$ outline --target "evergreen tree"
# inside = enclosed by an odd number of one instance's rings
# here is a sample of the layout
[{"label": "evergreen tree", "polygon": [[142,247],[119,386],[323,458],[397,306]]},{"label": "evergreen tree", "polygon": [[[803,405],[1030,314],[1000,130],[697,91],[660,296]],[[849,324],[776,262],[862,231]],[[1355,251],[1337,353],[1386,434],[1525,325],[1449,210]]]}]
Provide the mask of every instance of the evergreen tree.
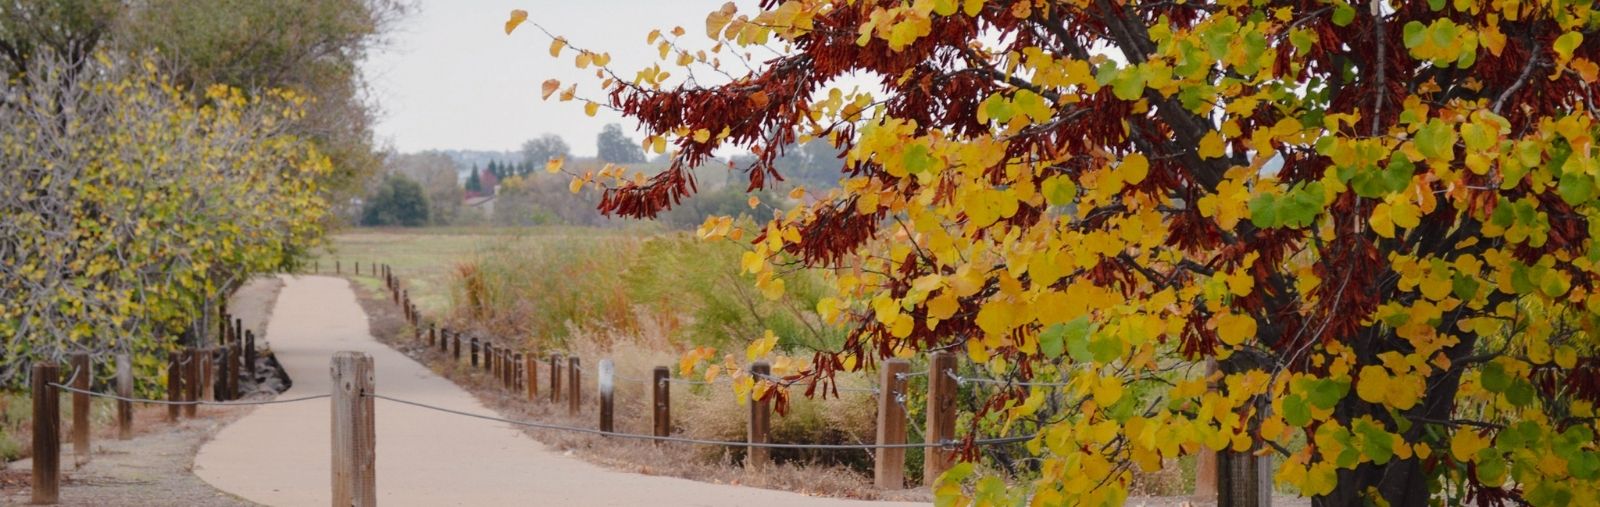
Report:
[{"label": "evergreen tree", "polygon": [[466,191],[473,193],[482,193],[482,188],[480,176],[478,171],[475,168],[469,175],[464,187]]}]

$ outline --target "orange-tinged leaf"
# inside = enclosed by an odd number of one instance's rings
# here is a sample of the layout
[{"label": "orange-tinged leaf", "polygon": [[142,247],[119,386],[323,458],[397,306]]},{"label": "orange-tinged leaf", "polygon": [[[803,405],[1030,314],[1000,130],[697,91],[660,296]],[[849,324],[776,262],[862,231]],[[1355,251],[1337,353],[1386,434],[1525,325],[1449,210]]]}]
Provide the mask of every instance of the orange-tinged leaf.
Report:
[{"label": "orange-tinged leaf", "polygon": [[504,31],[507,35],[511,34],[518,26],[527,20],[529,14],[524,10],[519,9],[511,11],[509,19],[505,23]]},{"label": "orange-tinged leaf", "polygon": [[545,166],[545,170],[549,173],[556,173],[560,171],[564,163],[564,157],[553,157],[548,159]]},{"label": "orange-tinged leaf", "polygon": [[1216,314],[1215,318],[1217,335],[1225,343],[1232,346],[1236,346],[1255,336],[1257,329],[1257,324],[1253,317],[1229,312]]},{"label": "orange-tinged leaf", "polygon": [[541,90],[542,92],[542,99],[546,100],[559,89],[560,85],[559,80],[553,79],[548,79],[543,82]]},{"label": "orange-tinged leaf", "polygon": [[1117,170],[1121,176],[1123,181],[1129,184],[1136,184],[1142,181],[1147,176],[1149,168],[1149,162],[1146,156],[1140,153],[1131,153],[1123,159]]},{"label": "orange-tinged leaf", "polygon": [[596,102],[590,101],[585,104],[585,114],[590,117],[594,117],[597,113],[600,105]]},{"label": "orange-tinged leaf", "polygon": [[561,50],[565,47],[567,43],[565,39],[561,37],[557,37],[551,43],[549,51],[552,57],[559,57]]}]

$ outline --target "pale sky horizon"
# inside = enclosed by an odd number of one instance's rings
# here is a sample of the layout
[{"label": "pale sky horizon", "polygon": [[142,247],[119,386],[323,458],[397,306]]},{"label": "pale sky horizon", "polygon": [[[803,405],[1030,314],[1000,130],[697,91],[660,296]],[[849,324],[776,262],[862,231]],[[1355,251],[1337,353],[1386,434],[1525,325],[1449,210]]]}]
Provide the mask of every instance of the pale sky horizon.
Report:
[{"label": "pale sky horizon", "polygon": [[[657,60],[656,50],[645,43],[649,31],[683,26],[695,47],[707,47],[703,24],[707,14],[721,6],[724,0],[416,0],[411,11],[386,35],[387,43],[373,51],[361,67],[379,111],[374,130],[378,143],[404,153],[438,149],[517,150],[523,141],[551,132],[563,136],[575,156],[592,156],[596,153],[595,138],[606,123],[620,123],[631,132],[635,123],[603,108],[595,118],[584,115],[582,102],[541,101],[540,84],[550,78],[579,83],[578,95],[601,98],[593,70],[577,70],[572,63],[576,53],[568,49],[559,60],[549,55],[550,38],[526,23],[509,36],[502,29],[513,8],[529,11],[529,23],[537,23],[577,46],[611,53],[614,67],[624,77]],[[742,0],[740,13],[754,11],[754,1]]]}]

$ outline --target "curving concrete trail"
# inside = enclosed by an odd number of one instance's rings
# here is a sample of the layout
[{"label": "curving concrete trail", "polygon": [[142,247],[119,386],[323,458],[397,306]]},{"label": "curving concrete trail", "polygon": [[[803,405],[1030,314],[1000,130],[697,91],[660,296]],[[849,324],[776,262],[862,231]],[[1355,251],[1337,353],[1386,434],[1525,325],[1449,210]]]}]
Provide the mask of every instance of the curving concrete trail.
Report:
[{"label": "curving concrete trail", "polygon": [[[556,453],[508,425],[451,415],[377,400],[377,489],[381,505],[521,505],[526,504],[592,506],[863,506],[916,505],[809,497],[800,494],[614,471]],[[295,382],[284,398],[330,392],[329,360],[336,351],[351,350],[371,354],[376,367],[376,387],[379,393],[463,411],[493,415],[467,392],[370,337],[366,316],[348,282],[338,277],[284,277],[286,282],[264,336]],[[310,506],[330,504],[330,403],[322,399],[297,403],[261,406],[217,434],[195,457],[194,473],[213,486],[252,501],[269,505]]]}]

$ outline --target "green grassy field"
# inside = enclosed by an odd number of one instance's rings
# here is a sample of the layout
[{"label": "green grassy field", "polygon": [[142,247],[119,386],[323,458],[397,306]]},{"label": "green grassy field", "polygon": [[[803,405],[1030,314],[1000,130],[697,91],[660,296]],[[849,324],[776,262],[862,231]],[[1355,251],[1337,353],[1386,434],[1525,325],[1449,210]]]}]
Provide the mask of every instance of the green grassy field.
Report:
[{"label": "green grassy field", "polygon": [[323,273],[333,273],[337,266],[345,275],[353,274],[359,262],[360,273],[353,279],[371,288],[381,287],[381,279],[374,275],[373,264],[387,264],[404,280],[413,300],[424,313],[437,314],[450,310],[450,281],[461,265],[481,254],[497,251],[511,251],[533,249],[552,243],[582,243],[633,233],[617,230],[560,227],[500,228],[352,228],[330,235],[328,242],[315,260]]}]

